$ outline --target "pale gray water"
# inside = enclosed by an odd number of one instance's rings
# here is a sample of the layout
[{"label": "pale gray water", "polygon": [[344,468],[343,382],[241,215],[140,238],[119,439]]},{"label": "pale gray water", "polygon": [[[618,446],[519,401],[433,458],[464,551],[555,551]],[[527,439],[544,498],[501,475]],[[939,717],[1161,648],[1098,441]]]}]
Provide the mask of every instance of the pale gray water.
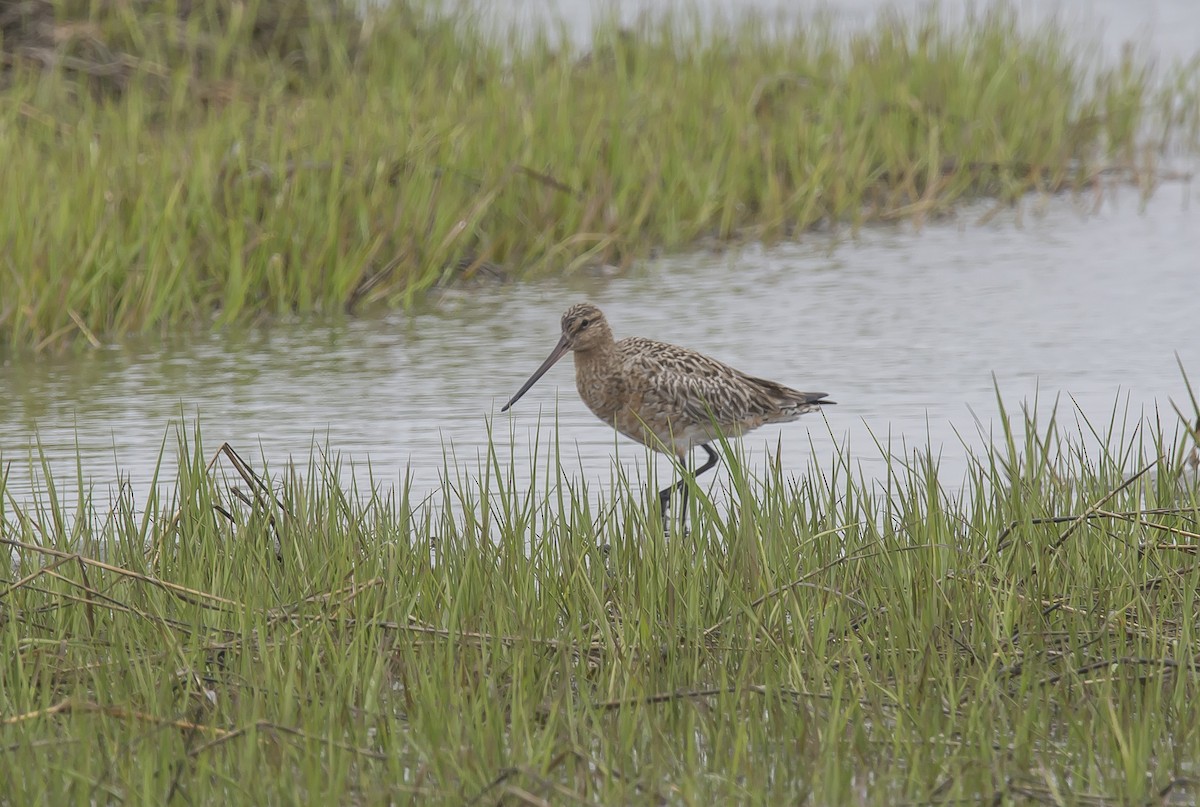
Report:
[{"label": "pale gray water", "polygon": [[[503,26],[515,22],[520,29],[561,20],[570,39],[579,46],[587,43],[596,21],[614,17],[627,26],[644,13],[656,14],[669,9],[695,9],[701,19],[728,20],[750,12],[772,19],[810,19],[815,14],[826,15],[838,28],[851,29],[873,24],[882,13],[897,12],[902,18],[911,19],[936,6],[942,19],[955,23],[973,10],[988,8],[987,2],[912,0],[510,0],[505,4],[466,0],[467,4],[483,10],[484,16]],[[1056,21],[1080,43],[1097,44],[1108,54],[1117,54],[1127,44],[1132,44],[1142,52],[1166,62],[1190,60],[1200,52],[1200,4],[1193,0],[1012,0],[1006,5],[1016,11],[1020,20],[1031,28]]]},{"label": "pale gray water", "polygon": [[[855,242],[811,234],[797,244],[718,255],[685,255],[651,262],[622,277],[572,279],[454,291],[413,314],[350,321],[282,323],[248,333],[184,336],[167,345],[147,340],[73,357],[6,358],[0,361],[0,468],[8,465],[8,489],[21,498],[40,471],[28,463],[34,440],[39,438],[58,480],[74,479],[77,455],[103,501],[118,469],[144,490],[167,435],[167,458],[175,460],[170,424],[200,416],[209,452],[226,439],[255,462],[307,458],[314,441],[388,482],[398,480],[410,466],[418,490],[436,489],[447,450],[473,468],[486,442],[488,420],[555,343],[561,309],[585,297],[603,305],[618,334],[652,336],[697,348],[751,372],[802,388],[829,391],[839,402],[826,423],[816,416],[754,433],[743,442],[755,462],[779,439],[784,467],[801,474],[811,458],[827,466],[834,446],[847,441],[869,475],[881,462],[870,433],[940,449],[947,481],[960,478],[968,460],[955,430],[976,450],[982,445],[973,417],[990,429],[997,414],[992,375],[1011,409],[1039,394],[1044,409],[1061,393],[1103,424],[1119,401],[1137,415],[1156,406],[1172,421],[1169,400],[1186,401],[1175,353],[1200,382],[1200,220],[1188,185],[1164,185],[1141,211],[1134,191],[1120,191],[1094,211],[1096,199],[1030,199],[1018,217],[1008,213],[978,225],[984,205],[914,233],[910,225],[868,229]],[[1017,0],[1023,25],[1059,18],[1071,33],[1114,54],[1129,40],[1165,61],[1190,58],[1200,50],[1200,3],[1193,0]],[[557,392],[565,460],[589,480],[610,479],[615,437],[578,402],[566,359],[508,415],[494,418],[503,456],[526,468],[539,410],[551,416]],[[884,7],[912,15],[927,4],[868,0],[695,0],[702,15],[825,9],[845,27],[868,25]],[[603,3],[586,0],[516,0],[510,5],[490,4],[517,25],[564,18],[569,35],[583,42]],[[644,8],[663,9],[669,2],[630,0],[613,4],[627,21]],[[620,463],[640,468],[645,451],[621,439]],[[968,6],[948,1],[941,8],[952,19]]]},{"label": "pale gray water", "polygon": [[[880,463],[869,433],[940,447],[947,483],[960,479],[968,461],[955,427],[974,450],[982,446],[972,413],[989,424],[998,416],[992,374],[1011,410],[1039,395],[1044,411],[1058,394],[1069,416],[1075,403],[1104,425],[1118,399],[1131,405],[1132,418],[1157,406],[1171,423],[1170,399],[1189,407],[1175,352],[1200,383],[1200,212],[1187,185],[1167,184],[1140,210],[1136,193],[1125,188],[1095,210],[1096,197],[1030,199],[1021,210],[979,225],[983,205],[915,233],[910,225],[868,229],[851,242],[818,235],[770,250],[753,247],[725,255],[689,255],[654,261],[623,277],[570,279],[457,290],[417,314],[327,323],[281,324],[240,335],[205,335],[170,345],[124,346],[73,357],[5,360],[0,368],[0,462],[13,462],[8,486],[19,497],[28,491],[30,442],[37,433],[59,478],[74,478],[76,447],[103,503],[117,466],[143,489],[170,422],[200,414],[209,452],[226,439],[257,463],[261,452],[277,466],[291,456],[305,460],[314,439],[393,483],[411,466],[417,489],[436,489],[446,449],[472,469],[486,442],[488,417],[493,417],[503,456],[527,468],[534,426],[558,401],[565,462],[588,479],[606,482],[613,469],[614,434],[586,411],[574,392],[570,359],[564,360],[507,415],[493,415],[555,344],[561,311],[572,302],[590,298],[605,309],[618,335],[646,335],[698,348],[755,374],[830,393],[838,401],[825,424],[819,416],[755,432],[743,441],[754,463],[780,439],[785,469],[803,474],[815,447],[817,464],[828,466],[835,442],[847,440],[869,476]],[[621,439],[620,461],[628,469],[640,468],[645,452]]]}]

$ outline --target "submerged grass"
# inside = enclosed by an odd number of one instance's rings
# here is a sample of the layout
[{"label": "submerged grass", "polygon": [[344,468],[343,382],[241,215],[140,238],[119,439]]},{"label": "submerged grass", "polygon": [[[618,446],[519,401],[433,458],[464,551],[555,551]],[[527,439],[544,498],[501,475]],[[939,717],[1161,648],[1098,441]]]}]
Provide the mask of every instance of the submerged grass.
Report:
[{"label": "submerged grass", "polygon": [[1126,171],[1152,186],[1158,146],[1169,140],[1195,143],[1200,113],[1196,68],[1157,71],[1134,57],[1108,65],[1055,28],[1027,33],[1004,8],[951,27],[932,14],[908,22],[887,17],[863,32],[841,37],[820,23],[704,25],[685,14],[645,20],[630,30],[601,24],[586,50],[555,44],[546,30],[509,43],[488,34],[472,19],[397,0],[347,14],[344,2],[92,2],[36,0],[4,14],[0,146],[8,192],[0,197],[0,343],[41,349],[121,334],[287,313],[409,304],[439,284],[498,274],[563,273],[603,263],[622,265],[654,248],[679,249],[704,239],[785,238],[813,227],[936,215],[963,198],[989,195],[1009,202],[1028,192],[1086,187],[1104,171]]},{"label": "submerged grass", "polygon": [[225,446],[208,465],[198,435],[183,445],[177,485],[136,506],[129,495],[104,508],[84,496],[70,513],[47,479],[30,507],[0,489],[0,542],[13,553],[0,578],[0,775],[3,803],[683,804],[1154,803],[1195,799],[1200,758],[1200,699],[1196,698],[1200,525],[1195,492],[1180,493],[1174,438],[1109,429],[1074,433],[1030,415],[976,456],[962,485],[949,492],[927,452],[892,458],[879,483],[856,477],[849,452],[818,462],[798,481],[771,467],[756,478],[732,455],[728,489],[694,496],[691,534],[664,537],[650,496],[620,477],[604,495],[577,488],[551,448],[531,480],[494,450],[480,469],[449,468],[439,501],[413,502],[406,488],[354,490],[328,462],[257,473]]}]

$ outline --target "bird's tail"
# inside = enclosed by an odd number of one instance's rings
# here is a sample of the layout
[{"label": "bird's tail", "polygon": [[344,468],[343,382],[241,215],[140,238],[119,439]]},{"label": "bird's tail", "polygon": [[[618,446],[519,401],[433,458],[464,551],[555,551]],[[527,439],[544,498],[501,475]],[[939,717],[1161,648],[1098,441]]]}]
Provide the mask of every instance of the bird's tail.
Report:
[{"label": "bird's tail", "polygon": [[836,402],[828,399],[828,394],[823,392],[801,392],[764,379],[752,379],[759,385],[775,400],[781,421],[791,420],[801,415],[821,410],[822,406],[835,404]]}]

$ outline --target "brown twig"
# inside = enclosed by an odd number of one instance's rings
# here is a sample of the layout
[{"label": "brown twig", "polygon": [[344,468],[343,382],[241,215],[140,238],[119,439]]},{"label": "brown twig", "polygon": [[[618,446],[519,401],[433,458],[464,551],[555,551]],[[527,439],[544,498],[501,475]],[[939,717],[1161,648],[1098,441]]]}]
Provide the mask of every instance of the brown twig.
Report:
[{"label": "brown twig", "polygon": [[[895,549],[864,552],[856,555],[839,558],[814,571],[807,574],[799,579],[771,590],[759,597],[749,604],[748,609],[753,610],[768,600],[791,589],[812,585],[809,580],[841,564],[898,552],[914,551],[939,546],[946,548],[945,545],[923,544],[909,547],[899,547]],[[705,630],[703,636],[707,638],[736,617],[739,613],[732,613]],[[869,607],[863,602],[833,589],[817,587],[846,598],[863,608]],[[880,540],[872,543],[877,545]]]},{"label": "brown twig", "polygon": [[[1182,663],[1170,658],[1157,659],[1134,657],[1120,657],[1092,662],[1073,669],[1071,673],[1078,675],[1083,675],[1093,671],[1118,666],[1151,666],[1174,670],[1181,669],[1193,672],[1200,671],[1200,665],[1193,663]],[[1053,675],[1043,681],[1043,685],[1051,685],[1059,682],[1069,674],[1065,672]]]},{"label": "brown twig", "polygon": [[67,698],[47,708],[25,713],[0,720],[0,725],[10,725],[52,715],[76,712],[98,714],[119,719],[128,719],[187,730],[211,733],[222,736],[230,732],[221,728],[179,719],[164,718],[144,712],[119,706],[106,706],[90,701],[80,702]]},{"label": "brown twig", "polygon": [[[1051,548],[1056,549],[1084,522],[1090,519],[1109,517],[1101,514],[1100,509],[1110,499],[1133,483],[1157,464],[1157,459],[1151,462],[1136,474],[1128,479],[1124,483],[1107,494],[1081,514],[1035,518],[1030,521],[1031,525],[1069,523],[1071,524]],[[1009,535],[1023,522],[1014,520],[999,533],[993,554],[998,554],[1012,544]],[[1134,511],[1143,514],[1170,514],[1189,511],[1171,508],[1162,508],[1154,510]]]},{"label": "brown twig", "polygon": [[1060,536],[1055,543],[1051,545],[1050,550],[1056,552],[1068,539],[1088,518],[1091,514],[1099,512],[1102,506],[1122,491],[1129,487],[1158,464],[1160,460],[1156,459],[1150,462],[1139,471],[1097,501],[1075,520]]},{"label": "brown twig", "polygon": [[795,700],[806,699],[832,699],[831,694],[813,693],[787,688],[770,688],[758,683],[744,686],[734,686],[671,691],[642,696],[609,700],[592,704],[592,708],[600,710],[612,710],[629,706],[658,704],[682,700],[689,700],[743,692],[765,696],[772,694],[783,695]]},{"label": "brown twig", "polygon": [[45,546],[18,541],[14,539],[0,537],[0,544],[36,553],[69,560],[77,559],[81,564],[116,574],[157,587],[187,602],[201,607],[214,609],[216,607],[204,601],[242,609],[242,605],[236,601],[213,594],[155,578],[101,561],[85,557],[77,553],[71,553]]}]

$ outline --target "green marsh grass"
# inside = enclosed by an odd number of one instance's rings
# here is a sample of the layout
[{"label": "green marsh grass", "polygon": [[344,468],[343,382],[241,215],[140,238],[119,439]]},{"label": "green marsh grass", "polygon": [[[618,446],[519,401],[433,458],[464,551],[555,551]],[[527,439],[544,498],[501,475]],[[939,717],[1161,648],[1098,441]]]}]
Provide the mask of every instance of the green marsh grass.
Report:
[{"label": "green marsh grass", "polygon": [[887,452],[887,473],[865,480],[850,449],[819,458],[798,478],[770,466],[755,474],[727,449],[728,484],[694,493],[690,533],[664,537],[651,493],[618,473],[607,491],[580,487],[549,439],[526,474],[512,448],[493,449],[480,465],[447,467],[439,494],[416,502],[408,485],[351,484],[331,461],[255,470],[227,449],[208,455],[196,432],[178,448],[177,483],[142,502],[122,494],[110,507],[83,494],[69,507],[62,480],[43,480],[36,506],[0,489],[0,540],[14,560],[0,571],[0,774],[2,803],[681,804],[1142,804],[1194,800],[1200,756],[1200,700],[1196,696],[1200,526],[1197,493],[1179,490],[1175,459],[1188,437],[1149,422],[1129,431],[1122,420],[1065,429],[1054,414],[1027,412],[974,452],[965,479],[943,480],[929,451]]},{"label": "green marsh grass", "polygon": [[732,239],[793,238],[812,228],[938,216],[963,199],[989,196],[1008,204],[1028,193],[1080,189],[1115,171],[1153,187],[1159,152],[1169,143],[1198,141],[1197,67],[1155,66],[1135,56],[1114,65],[1055,27],[1029,32],[1003,7],[952,27],[931,13],[912,20],[883,19],[867,30],[843,37],[819,21],[792,18],[788,27],[762,19],[706,27],[687,14],[645,20],[629,30],[601,24],[586,48],[555,45],[549,29],[506,41],[472,19],[401,0],[379,4],[361,18],[336,0],[160,3],[45,0],[24,4],[39,24],[2,32],[0,158],[9,192],[0,196],[0,344],[40,350],[267,316],[414,304],[431,288],[495,277],[569,273],[604,264],[623,266],[658,249],[681,250]]}]

